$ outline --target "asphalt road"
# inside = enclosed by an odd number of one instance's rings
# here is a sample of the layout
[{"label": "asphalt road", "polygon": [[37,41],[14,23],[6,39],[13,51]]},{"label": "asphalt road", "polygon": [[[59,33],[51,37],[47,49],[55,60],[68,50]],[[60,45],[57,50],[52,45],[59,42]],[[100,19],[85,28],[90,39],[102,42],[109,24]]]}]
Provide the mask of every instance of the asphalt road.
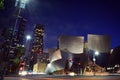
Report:
[{"label": "asphalt road", "polygon": [[17,76],[9,77],[4,77],[4,80],[120,80],[120,76],[119,75],[105,76],[61,76],[53,75],[55,76],[51,75],[33,75],[35,76],[30,75],[32,76],[27,76],[17,77],[19,76],[15,77]]}]

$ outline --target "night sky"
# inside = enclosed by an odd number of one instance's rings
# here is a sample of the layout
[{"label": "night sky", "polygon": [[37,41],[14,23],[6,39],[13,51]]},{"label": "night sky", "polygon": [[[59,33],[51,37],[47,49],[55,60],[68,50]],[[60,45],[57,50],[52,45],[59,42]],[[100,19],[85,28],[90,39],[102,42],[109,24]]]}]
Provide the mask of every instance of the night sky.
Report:
[{"label": "night sky", "polygon": [[[87,34],[97,34],[110,35],[111,37],[111,48],[113,48],[119,45],[120,45],[120,5],[120,1],[118,0],[28,0],[30,1],[26,4],[26,8],[25,9],[21,11],[21,15],[25,18],[28,20],[27,21],[26,34],[32,34],[34,25],[37,24],[43,24],[45,25],[45,29],[44,44],[45,49],[55,47],[57,46],[57,37],[62,34],[76,36],[84,36],[86,41],[87,39]],[[12,26],[15,21],[12,21],[13,16],[15,12],[15,9],[14,4],[15,0],[6,0],[5,7],[5,9],[4,10],[0,10],[0,29],[2,29],[2,27]]]}]

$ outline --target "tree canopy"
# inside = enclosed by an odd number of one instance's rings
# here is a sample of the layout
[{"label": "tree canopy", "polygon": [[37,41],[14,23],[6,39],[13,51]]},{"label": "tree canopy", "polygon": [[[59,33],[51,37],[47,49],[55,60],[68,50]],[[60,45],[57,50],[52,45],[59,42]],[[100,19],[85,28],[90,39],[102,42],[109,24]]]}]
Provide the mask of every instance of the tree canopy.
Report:
[{"label": "tree canopy", "polygon": [[4,7],[4,0],[0,0],[0,9],[3,9]]}]

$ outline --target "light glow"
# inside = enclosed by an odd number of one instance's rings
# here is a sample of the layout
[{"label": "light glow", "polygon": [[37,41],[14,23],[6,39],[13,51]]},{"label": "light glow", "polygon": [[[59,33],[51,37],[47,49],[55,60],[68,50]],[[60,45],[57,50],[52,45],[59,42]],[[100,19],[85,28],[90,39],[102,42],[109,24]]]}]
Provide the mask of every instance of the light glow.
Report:
[{"label": "light glow", "polygon": [[70,76],[74,76],[77,75],[73,72],[70,72],[69,74]]},{"label": "light glow", "polygon": [[21,3],[25,3],[25,4],[29,1],[27,0],[21,0]]},{"label": "light glow", "polygon": [[93,57],[93,61],[96,61],[95,57],[94,59]]},{"label": "light glow", "polygon": [[30,40],[31,38],[30,34],[29,36],[28,34],[26,37],[27,40]]},{"label": "light glow", "polygon": [[24,76],[28,75],[27,74],[27,71],[19,71],[19,75]]},{"label": "light glow", "polygon": [[96,50],[95,55],[98,56],[99,54],[98,50],[97,52]]}]

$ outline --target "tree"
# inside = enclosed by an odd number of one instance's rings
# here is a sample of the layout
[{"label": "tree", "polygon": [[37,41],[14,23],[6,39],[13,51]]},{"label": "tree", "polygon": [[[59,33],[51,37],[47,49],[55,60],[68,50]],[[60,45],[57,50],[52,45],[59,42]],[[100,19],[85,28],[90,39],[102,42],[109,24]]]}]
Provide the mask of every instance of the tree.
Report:
[{"label": "tree", "polygon": [[22,46],[18,47],[17,46],[18,54],[17,52],[18,56],[21,56],[25,54],[25,47],[20,47]]},{"label": "tree", "polygon": [[15,73],[16,72],[21,61],[20,59],[22,55],[23,56],[25,52],[25,48],[20,46],[21,47],[16,47],[16,49],[14,51],[15,57],[9,60],[10,62],[14,62],[12,64],[12,72]]},{"label": "tree", "polygon": [[0,0],[0,9],[3,9],[4,7],[4,0]]}]

